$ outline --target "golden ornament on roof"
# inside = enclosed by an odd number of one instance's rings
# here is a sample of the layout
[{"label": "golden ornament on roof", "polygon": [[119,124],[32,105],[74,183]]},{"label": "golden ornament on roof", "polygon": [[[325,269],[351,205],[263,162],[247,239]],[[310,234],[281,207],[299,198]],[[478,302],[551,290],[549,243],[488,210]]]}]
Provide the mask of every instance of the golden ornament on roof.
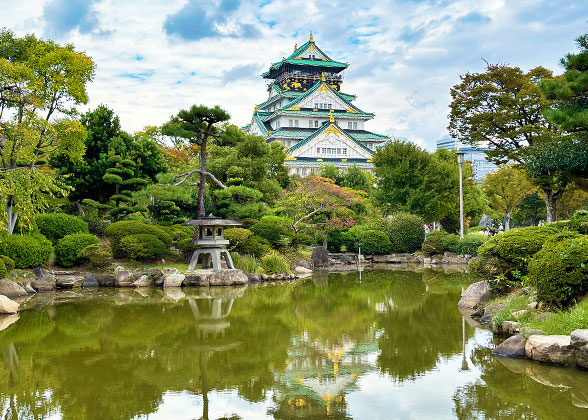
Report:
[{"label": "golden ornament on roof", "polygon": [[329,115],[329,121],[332,123],[336,122],[335,121],[333,114],[333,110],[330,110]]},{"label": "golden ornament on roof", "polygon": [[294,47],[294,51],[296,51],[298,49],[297,44],[297,42]]},{"label": "golden ornament on roof", "polygon": [[315,42],[314,41],[313,35],[311,30],[310,35],[309,41],[311,42]]},{"label": "golden ornament on roof", "polygon": [[321,79],[324,83],[326,80],[324,73],[323,71],[321,74]]}]

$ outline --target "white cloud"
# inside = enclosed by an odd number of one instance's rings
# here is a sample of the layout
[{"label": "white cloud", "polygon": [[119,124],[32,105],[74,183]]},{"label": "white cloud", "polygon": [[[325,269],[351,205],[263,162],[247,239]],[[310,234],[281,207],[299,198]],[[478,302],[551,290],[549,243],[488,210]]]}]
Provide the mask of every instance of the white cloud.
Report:
[{"label": "white cloud", "polygon": [[[180,109],[198,103],[225,106],[238,126],[248,123],[253,105],[266,99],[265,82],[258,76],[242,77],[240,70],[253,70],[256,64],[263,68],[289,54],[295,43],[302,44],[312,29],[318,45],[333,58],[350,63],[343,86],[344,92],[358,94],[357,106],[376,113],[376,118],[368,123],[368,129],[409,138],[433,150],[435,140],[446,134],[450,87],[459,81],[459,74],[483,70],[483,58],[491,62],[506,62],[526,69],[540,65],[559,71],[559,58],[574,48],[574,38],[585,31],[588,6],[585,1],[525,0],[515,2],[472,0],[438,1],[376,1],[364,3],[345,0],[325,3],[316,0],[299,3],[277,0],[261,4],[252,0],[243,0],[224,15],[221,0],[211,0],[210,4],[224,24],[216,27],[221,33],[193,41],[165,34],[165,20],[185,7],[187,0],[156,1],[101,0],[93,8],[98,24],[92,33],[78,27],[64,34],[57,42],[72,42],[78,49],[86,51],[98,65],[95,81],[89,86],[90,109],[101,103],[109,105],[119,115],[125,130],[134,131],[148,124],[161,124]],[[48,1],[22,0],[18,2],[3,1],[0,27],[6,27],[21,35],[31,31],[42,37],[61,32],[49,27],[44,33],[43,10]],[[227,36],[222,30],[254,24],[257,37],[237,37],[237,28]]]}]

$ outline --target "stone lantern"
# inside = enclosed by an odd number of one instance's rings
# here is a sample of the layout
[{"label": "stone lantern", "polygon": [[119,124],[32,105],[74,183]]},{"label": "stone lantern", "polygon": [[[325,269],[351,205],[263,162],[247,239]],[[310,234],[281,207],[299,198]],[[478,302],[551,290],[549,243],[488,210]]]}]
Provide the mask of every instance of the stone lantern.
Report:
[{"label": "stone lantern", "polygon": [[223,237],[224,228],[231,227],[241,226],[241,223],[233,220],[228,220],[210,215],[201,219],[192,220],[182,224],[189,226],[199,226],[199,236],[194,240],[194,244],[200,247],[192,255],[189,265],[189,271],[194,270],[200,261],[203,268],[211,268],[214,270],[222,270],[221,261],[223,256],[228,269],[234,269],[232,259],[225,247],[230,242]]}]

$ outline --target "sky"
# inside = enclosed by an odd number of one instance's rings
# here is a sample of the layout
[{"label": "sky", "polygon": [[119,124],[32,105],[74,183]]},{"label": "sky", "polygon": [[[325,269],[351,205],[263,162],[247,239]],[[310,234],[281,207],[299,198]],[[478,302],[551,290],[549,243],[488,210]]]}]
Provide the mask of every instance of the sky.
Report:
[{"label": "sky", "polygon": [[431,150],[435,150],[435,141],[447,135],[450,88],[458,83],[460,74],[483,71],[486,63],[506,63],[527,70],[541,65],[561,74],[560,57],[576,49],[574,39],[588,31],[588,0],[375,0],[369,1],[275,0],[0,0],[0,27],[8,28],[20,36],[30,33],[62,43],[71,43],[92,57],[97,66],[94,80],[88,86],[90,101],[81,111],[105,104],[115,111],[126,131],[135,132],[147,125],[160,125],[178,111],[194,104],[219,105],[230,113],[232,123],[242,126],[249,123],[254,105],[268,99],[264,80],[259,75],[273,63],[292,53],[295,43],[302,46],[313,32],[315,43],[333,59],[351,64],[344,74],[343,92],[357,95],[356,105],[364,111],[376,113],[376,117],[365,125],[368,130],[408,139]]}]

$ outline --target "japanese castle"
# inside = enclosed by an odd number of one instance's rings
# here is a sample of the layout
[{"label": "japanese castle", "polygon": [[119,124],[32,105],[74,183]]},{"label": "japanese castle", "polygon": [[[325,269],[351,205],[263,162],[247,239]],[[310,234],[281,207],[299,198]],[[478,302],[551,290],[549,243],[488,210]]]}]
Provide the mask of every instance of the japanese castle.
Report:
[{"label": "japanese castle", "polygon": [[342,72],[348,67],[348,63],[334,61],[323,52],[315,43],[311,32],[309,41],[300,47],[295,46],[294,51],[290,56],[272,64],[267,72],[263,73],[262,77],[268,80],[268,99],[255,107],[251,123],[244,127],[245,132],[262,136],[270,143],[277,141],[290,149],[285,164],[291,175],[296,174],[303,176],[318,172],[320,165],[333,164],[339,169],[345,170],[351,166],[357,166],[369,171],[373,169],[372,156],[377,146],[389,140],[387,136],[364,130],[364,123],[374,117],[374,113],[365,112],[354,105],[355,95],[341,92]]}]

